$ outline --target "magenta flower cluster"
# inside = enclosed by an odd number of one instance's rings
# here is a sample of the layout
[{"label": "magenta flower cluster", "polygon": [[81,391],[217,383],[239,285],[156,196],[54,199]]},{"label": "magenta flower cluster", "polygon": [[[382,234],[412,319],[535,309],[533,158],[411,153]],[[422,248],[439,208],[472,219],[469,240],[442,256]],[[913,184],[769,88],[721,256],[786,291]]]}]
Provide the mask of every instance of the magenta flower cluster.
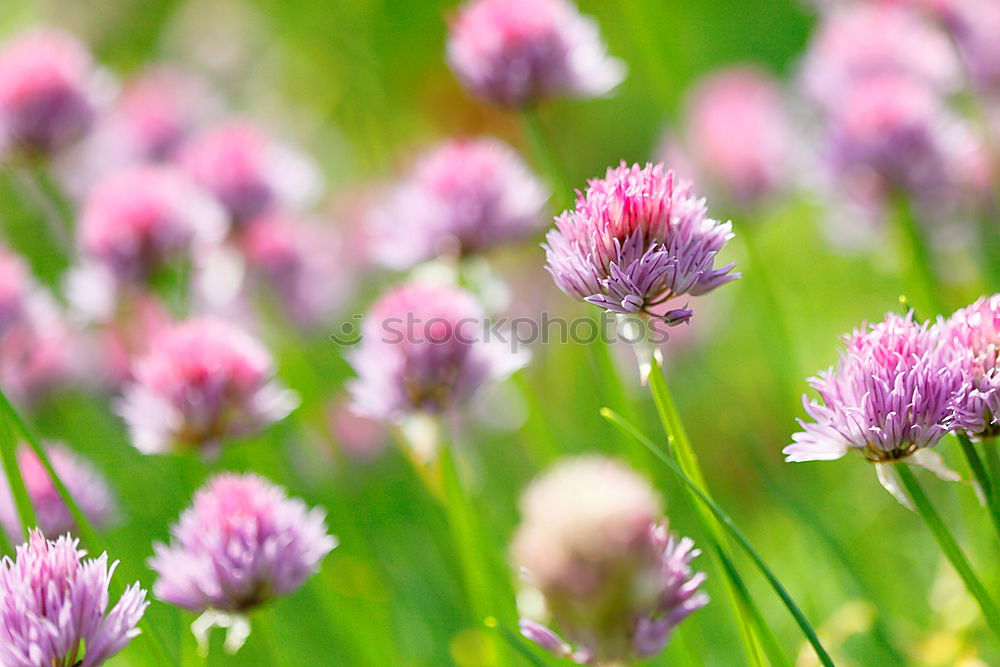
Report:
[{"label": "magenta flower cluster", "polygon": [[0,663],[8,667],[98,667],[125,647],[140,632],[135,628],[148,605],[145,592],[135,583],[126,588],[118,602],[109,609],[109,582],[118,562],[108,564],[107,553],[95,559],[84,560],[85,552],[79,549],[77,541],[65,536],[49,542],[39,531],[33,531],[27,543],[18,547],[14,561],[5,556],[0,563]]},{"label": "magenta flower cluster", "polygon": [[302,501],[288,498],[283,490],[254,475],[221,474],[212,479],[195,495],[193,503],[171,530],[171,545],[157,544],[149,566],[160,575],[153,589],[158,599],[197,612],[209,609],[244,614],[278,596],[285,595],[299,588],[306,579],[316,572],[322,559],[336,546],[336,540],[327,534],[323,511],[316,509],[309,510]]},{"label": "magenta flower cluster", "polygon": [[[548,270],[561,290],[571,296],[619,314],[654,313],[655,308],[676,297],[702,295],[740,276],[733,273],[734,263],[716,267],[716,256],[733,236],[730,223],[721,223],[708,217],[704,199],[694,197],[690,183],[678,179],[661,164],[630,167],[623,162],[618,168],[609,168],[604,179],[592,179],[584,193],[578,195],[575,209],[565,212],[556,219],[556,228],[547,234],[545,246]],[[683,308],[656,314],[669,321]]]}]

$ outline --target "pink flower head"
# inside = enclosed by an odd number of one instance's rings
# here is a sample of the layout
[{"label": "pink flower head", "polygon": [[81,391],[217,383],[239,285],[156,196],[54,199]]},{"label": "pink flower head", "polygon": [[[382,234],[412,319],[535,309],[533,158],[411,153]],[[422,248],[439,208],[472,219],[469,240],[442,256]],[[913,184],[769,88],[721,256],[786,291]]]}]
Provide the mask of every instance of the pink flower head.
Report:
[{"label": "pink flower head", "polygon": [[[944,466],[939,456],[929,451],[952,427],[951,406],[963,380],[941,342],[940,328],[913,322],[912,318],[889,313],[882,322],[861,328],[844,337],[845,348],[837,366],[808,381],[819,394],[820,401],[803,400],[806,412],[815,422],[799,422],[805,430],[792,436],[795,443],[783,448],[788,462],[840,459],[852,448],[872,463],[881,464],[903,459],[934,471],[946,479],[957,479]],[[892,475],[892,466],[878,465],[877,470],[884,486],[899,498],[903,497]]]},{"label": "pink flower head", "polygon": [[989,297],[983,297],[967,307],[956,311],[945,324],[945,335],[962,375],[963,386],[956,396],[954,405],[955,427],[978,437],[992,437],[1000,434],[1000,293]]},{"label": "pink flower head", "polygon": [[779,84],[767,73],[754,67],[740,66],[722,70],[708,77],[698,85],[690,99],[686,114],[689,145],[703,172],[708,174],[736,202],[754,202],[780,188],[789,178],[791,151],[791,122]]},{"label": "pink flower head", "polygon": [[143,160],[160,161],[173,157],[181,146],[201,125],[211,113],[216,101],[207,84],[189,72],[166,66],[156,66],[142,72],[126,85],[113,113],[113,121],[120,136],[128,145],[130,153]]},{"label": "pink flower head", "polygon": [[109,565],[106,553],[95,559],[83,560],[86,552],[78,548],[78,542],[66,536],[48,542],[40,531],[33,531],[28,542],[18,547],[14,561],[7,557],[0,561],[0,664],[11,667],[98,667],[125,647],[140,632],[136,627],[147,606],[146,593],[137,582],[126,588],[118,602],[108,611],[109,583],[118,562]]},{"label": "pink flower head", "polygon": [[194,319],[174,326],[160,333],[133,367],[134,382],[125,389],[119,410],[129,427],[134,445],[144,453],[163,453],[173,449],[201,448],[208,455],[215,454],[224,439],[251,434],[285,417],[296,405],[296,397],[272,380],[274,373],[273,363],[266,349],[257,341],[239,329],[222,321],[210,319]]},{"label": "pink flower head", "polygon": [[958,86],[961,71],[953,49],[946,36],[911,10],[886,4],[865,4],[861,3],[834,9],[824,17],[805,57],[802,74],[805,91],[811,99],[827,109],[841,106],[844,97],[856,83],[872,76],[905,76],[938,92],[950,91]]},{"label": "pink flower head", "polygon": [[484,251],[496,245],[525,237],[538,226],[547,196],[546,190],[510,147],[493,138],[451,140],[437,147],[423,156],[405,180],[398,186],[387,207],[375,214],[373,235],[382,240],[376,247],[384,264],[404,269],[439,254],[462,255]]},{"label": "pink flower head", "polygon": [[0,247],[0,336],[11,325],[24,315],[25,303],[31,288],[31,278],[28,267],[24,259],[12,251]]},{"label": "pink flower head", "polygon": [[579,14],[576,8],[565,0],[472,0],[461,7],[450,28],[447,50],[449,64],[463,84],[479,97],[500,106],[523,107],[554,96],[595,97],[608,93],[624,79],[626,69],[621,62],[608,56],[595,22]]},{"label": "pink flower head", "polygon": [[705,575],[692,573],[688,563],[699,553],[689,538],[678,540],[668,533],[659,498],[646,480],[616,461],[595,455],[562,461],[528,488],[521,498],[522,521],[514,537],[511,554],[527,585],[541,593],[551,618],[570,643],[561,641],[553,631],[533,621],[522,620],[522,633],[547,650],[580,663],[605,664],[652,656],[662,650],[674,628],[687,616],[707,603],[707,597],[698,590]]},{"label": "pink flower head", "polygon": [[328,222],[306,220],[297,215],[276,212],[250,220],[241,231],[238,242],[252,275],[259,278],[272,290],[295,323],[306,326],[321,322],[343,304],[350,287],[350,264],[337,229]]},{"label": "pink flower head", "polygon": [[35,152],[50,152],[61,148],[76,140],[88,130],[94,117],[91,85],[93,74],[90,56],[79,42],[68,34],[51,30],[37,30],[22,34],[0,50],[0,144],[6,143],[15,148]]},{"label": "pink flower head", "polygon": [[395,288],[383,296],[373,307],[362,329],[363,338],[360,346],[349,359],[359,376],[349,387],[355,407],[360,413],[380,420],[397,421],[414,412],[440,413],[466,403],[482,385],[498,380],[519,367],[524,360],[501,347],[485,341],[482,330],[482,310],[471,294],[452,286],[415,284]]},{"label": "pink flower head", "polygon": [[[52,444],[46,446],[47,453],[56,473],[89,522],[98,526],[106,525],[112,520],[116,512],[115,504],[105,481],[91,465],[60,445]],[[38,521],[38,529],[46,535],[53,536],[73,531],[76,526],[68,509],[59,496],[54,484],[37,455],[26,445],[21,444],[17,453],[18,466]],[[20,540],[23,531],[6,477],[0,474],[0,525],[12,539]]]},{"label": "pink flower head", "polygon": [[857,84],[832,116],[828,152],[829,164],[837,180],[874,179],[877,191],[887,194],[896,189],[925,193],[946,185],[950,163],[945,129],[946,117],[937,95],[926,86],[908,78],[896,76],[873,76]]},{"label": "pink flower head", "polygon": [[52,297],[32,282],[23,301],[21,315],[10,322],[0,337],[0,384],[10,397],[25,407],[30,407],[58,388],[64,386],[76,375],[79,368],[79,340],[74,330],[70,328],[63,313]]},{"label": "pink flower head", "polygon": [[136,166],[114,172],[99,183],[85,201],[78,230],[80,249],[87,257],[103,264],[118,279],[129,281],[148,280],[170,260],[182,256],[196,246],[204,246],[222,237],[226,226],[223,215],[214,202],[195,186],[180,172],[170,167]]},{"label": "pink flower head", "polygon": [[301,155],[281,144],[254,125],[243,121],[233,120],[210,129],[194,139],[180,155],[181,163],[195,181],[214,195],[225,207],[232,221],[238,225],[256,216],[283,206],[295,206],[309,199],[318,188],[318,176],[314,166]]},{"label": "pink flower head", "polygon": [[[591,179],[584,194],[578,193],[576,208],[556,217],[556,229],[548,231],[545,246],[549,271],[559,288],[568,295],[620,314],[651,313],[650,309],[678,296],[704,294],[738,277],[731,273],[734,263],[716,269],[715,258],[732,235],[730,223],[721,223],[706,216],[705,201],[692,195],[690,182],[676,181],[673,171],[665,170],[662,164],[630,167],[623,162],[618,168],[609,168],[604,179]],[[667,320],[685,309],[666,313]]]},{"label": "pink flower head", "polygon": [[938,0],[937,14],[955,41],[966,68],[975,84],[984,90],[995,90],[1000,83],[1000,40],[996,39],[1000,31],[1000,4],[991,1],[973,0]]},{"label": "pink flower head", "polygon": [[172,528],[170,545],[156,544],[149,565],[158,574],[153,593],[162,601],[196,612],[211,610],[243,614],[277,597],[289,594],[299,588],[307,578],[317,571],[322,560],[338,543],[327,532],[324,513],[320,508],[308,509],[303,501],[287,497],[284,490],[255,475],[225,473],[216,476],[194,495],[193,504]]}]

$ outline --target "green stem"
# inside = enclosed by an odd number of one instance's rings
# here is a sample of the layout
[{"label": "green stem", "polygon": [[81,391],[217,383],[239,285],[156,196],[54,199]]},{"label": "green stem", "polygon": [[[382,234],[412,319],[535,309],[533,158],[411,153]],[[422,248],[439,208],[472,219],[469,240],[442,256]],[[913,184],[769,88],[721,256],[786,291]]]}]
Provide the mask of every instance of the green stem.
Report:
[{"label": "green stem", "polygon": [[996,499],[1000,503],[1000,471],[1000,451],[997,450],[1000,445],[995,438],[983,439],[983,449],[987,467],[991,478],[991,483],[994,490]]},{"label": "green stem", "polygon": [[556,209],[561,212],[571,206],[573,198],[568,177],[548,139],[535,109],[527,108],[521,112],[522,123],[529,148],[546,173],[553,190],[552,197]]},{"label": "green stem", "polygon": [[988,626],[1000,637],[1000,612],[983,585],[974,573],[969,563],[956,541],[924,492],[921,486],[907,463],[900,461],[894,464],[901,480],[915,506],[934,536],[945,555],[963,580],[967,589],[977,601]]},{"label": "green stem", "polygon": [[931,311],[932,316],[945,313],[945,309],[941,292],[941,285],[934,268],[933,257],[921,226],[915,215],[912,204],[905,193],[897,193],[892,200],[895,222],[902,237],[901,241],[905,244],[907,271],[911,283],[918,291],[921,312]]},{"label": "green stem", "polygon": [[[475,617],[475,628],[481,631],[483,625],[488,627],[497,624],[497,616],[508,616],[500,613],[498,600],[489,582],[497,580],[487,559],[488,552],[483,549],[475,513],[459,479],[454,453],[454,446],[448,438],[441,437],[439,441],[438,461],[443,495],[442,501],[457,549],[467,597]],[[507,664],[509,660],[506,655],[501,654],[500,664]],[[495,648],[501,653],[503,644],[493,641]],[[492,633],[484,635],[492,640]]]},{"label": "green stem", "polygon": [[[703,494],[710,496],[705,478],[668,386],[659,356],[654,353],[648,381],[657,411],[668,441],[668,446],[683,472],[693,480]],[[742,599],[738,591],[744,586],[737,571],[723,568],[727,575],[727,588],[735,608],[747,652],[752,660],[759,661],[757,650],[762,641],[753,630],[752,619],[762,617],[750,598]],[[696,501],[696,514],[709,536],[718,546],[720,553],[728,550],[728,541],[718,521]],[[762,625],[764,635],[770,633],[770,629]]]},{"label": "green stem", "polygon": [[[13,497],[18,518],[21,524],[23,534],[26,540],[29,532],[37,526],[37,518],[22,476],[17,456],[18,442],[11,430],[7,416],[0,414],[0,456],[6,478]],[[0,527],[0,532],[4,531]]]},{"label": "green stem", "polygon": [[974,445],[965,433],[959,431],[955,434],[972,472],[982,492],[988,512],[999,537],[1000,537],[1000,500],[997,496],[997,491],[983,462]]},{"label": "green stem", "polygon": [[673,473],[701,502],[727,530],[746,552],[791,614],[814,650],[821,663],[827,667],[835,667],[832,659],[822,645],[815,631],[803,613],[759,554],[730,518],[672,458],[648,438],[610,409],[604,407],[600,413],[620,429],[645,446],[670,469]]},{"label": "green stem", "polygon": [[[23,419],[10,402],[2,390],[0,390],[0,421],[6,426],[9,421],[21,435],[38,457],[54,486],[60,498],[69,511],[74,521],[76,529],[84,544],[89,546],[92,553],[101,552],[100,543],[95,532],[87,519],[68,491],[65,485],[57,474],[39,438]],[[171,657],[158,633],[144,614],[140,619],[139,626],[142,631],[151,641],[159,658],[166,664],[177,664],[177,660]],[[120,583],[120,579],[113,579],[111,584],[119,596],[126,588]],[[4,447],[4,452],[9,448]]]},{"label": "green stem", "polygon": [[21,188],[44,219],[54,240],[64,254],[69,255],[72,247],[71,234],[72,228],[71,223],[72,211],[68,205],[43,166],[37,165],[32,165],[16,172]]}]

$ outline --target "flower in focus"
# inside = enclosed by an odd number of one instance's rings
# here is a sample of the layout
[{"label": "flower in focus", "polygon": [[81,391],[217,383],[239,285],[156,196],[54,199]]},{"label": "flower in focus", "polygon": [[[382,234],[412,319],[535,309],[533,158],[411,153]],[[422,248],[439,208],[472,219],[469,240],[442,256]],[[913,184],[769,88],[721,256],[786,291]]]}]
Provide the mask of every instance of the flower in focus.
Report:
[{"label": "flower in focus", "polygon": [[273,381],[274,369],[271,357],[261,344],[243,331],[222,321],[210,319],[195,319],[175,325],[160,333],[133,366],[134,381],[127,387],[117,408],[129,427],[134,447],[145,453],[163,453],[171,450],[200,449],[207,457],[216,454],[223,440],[253,433],[285,417],[297,404],[296,396]]},{"label": "flower in focus", "polygon": [[156,544],[149,565],[158,575],[153,591],[160,600],[197,613],[204,612],[205,625],[196,622],[194,629],[206,633],[214,625],[227,624],[230,629],[227,645],[231,652],[237,650],[249,631],[245,615],[253,609],[275,598],[295,591],[318,569],[322,560],[338,543],[328,534],[323,511],[317,508],[309,509],[303,501],[287,497],[284,490],[253,474],[242,475],[225,473],[213,478],[195,494],[192,505],[172,528],[170,545]]},{"label": "flower in focus", "polygon": [[925,194],[945,186],[948,180],[950,163],[947,143],[946,116],[937,96],[925,86],[905,77],[871,77],[856,85],[832,117],[827,158],[836,179],[870,181],[873,189],[885,196],[897,189]]},{"label": "flower in focus", "polygon": [[302,155],[279,143],[251,123],[233,120],[214,127],[194,138],[180,154],[180,162],[196,183],[207,189],[223,204],[234,224],[238,226],[256,216],[283,206],[294,207],[306,202],[319,190],[319,177],[315,167]]},{"label": "flower in focus", "polygon": [[94,116],[92,83],[93,73],[90,57],[85,48],[70,35],[54,30],[35,30],[19,36],[0,50],[0,144],[19,150],[44,153],[57,150],[80,138],[91,126]]},{"label": "flower in focus", "polygon": [[753,203],[779,189],[789,179],[791,166],[791,123],[779,84],[767,73],[754,67],[740,66],[719,71],[701,82],[693,92],[686,109],[686,125],[690,150],[697,160],[701,172],[707,174],[737,203]]},{"label": "flower in focus", "polygon": [[565,460],[532,484],[521,498],[522,521],[513,539],[512,556],[526,584],[544,597],[545,609],[569,642],[562,641],[554,631],[535,621],[524,618],[520,624],[524,635],[555,654],[582,664],[607,664],[654,655],[663,649],[676,625],[708,602],[707,596],[698,590],[705,575],[692,573],[689,564],[698,552],[689,538],[677,539],[668,533],[659,499],[647,481],[614,460],[593,456]]},{"label": "flower in focus", "polygon": [[398,287],[385,294],[372,308],[362,328],[362,343],[349,359],[359,377],[349,386],[355,408],[362,414],[376,419],[396,422],[413,413],[441,413],[467,402],[482,385],[501,379],[524,363],[524,359],[497,345],[482,340],[482,310],[471,294],[451,286],[414,283]]},{"label": "flower in focus", "polygon": [[962,375],[963,384],[954,401],[955,428],[967,431],[971,435],[982,438],[1000,435],[1000,293],[989,297],[983,297],[967,307],[956,311],[946,322],[944,332]]},{"label": "flower in focus", "polygon": [[221,238],[225,230],[225,219],[213,201],[187,180],[183,174],[168,167],[138,166],[117,171],[100,182],[85,201],[78,231],[81,252],[88,258],[100,262],[120,281],[142,281],[150,279],[170,260],[183,255],[194,246],[204,246]]},{"label": "flower in focus", "polygon": [[[685,295],[700,296],[740,276],[732,273],[733,263],[716,269],[715,257],[732,236],[731,223],[721,223],[706,216],[705,200],[693,196],[690,183],[676,180],[673,171],[665,170],[662,164],[630,167],[623,162],[618,168],[609,168],[605,179],[592,179],[584,193],[577,196],[576,209],[565,212],[556,218],[556,228],[548,232],[545,245],[548,270],[561,290],[571,296],[620,314],[652,313],[652,309],[675,297]],[[655,315],[671,322],[686,321],[691,312],[682,308]]]},{"label": "flower in focus", "polygon": [[396,268],[406,268],[439,254],[460,256],[487,250],[496,245],[525,237],[537,227],[547,195],[546,190],[513,150],[497,140],[485,138],[448,141],[423,156],[406,179],[397,187],[388,205],[373,216],[373,236],[383,240],[374,249],[383,263]]},{"label": "flower in focus", "polygon": [[881,483],[904,504],[910,505],[890,463],[901,460],[927,468],[947,480],[958,480],[957,475],[946,468],[940,456],[930,450],[952,427],[951,409],[954,396],[961,386],[962,376],[950,361],[948,351],[942,344],[940,328],[915,323],[912,318],[889,313],[882,322],[861,328],[844,337],[845,348],[836,367],[810,379],[809,383],[819,394],[821,402],[803,399],[807,414],[815,421],[809,423],[799,420],[805,430],[793,436],[794,443],[783,449],[787,462],[840,459],[852,448],[875,465]]},{"label": "flower in focus", "polygon": [[86,553],[78,548],[78,542],[67,535],[49,542],[40,531],[34,530],[25,544],[17,547],[15,559],[4,557],[0,564],[0,663],[8,667],[97,667],[122,650],[139,632],[136,626],[148,605],[145,592],[137,582],[127,587],[119,600],[109,611],[108,589],[117,561],[109,566],[106,552],[96,559],[82,560]]},{"label": "flower in focus", "polygon": [[872,76],[905,76],[935,92],[948,92],[958,87],[961,70],[953,49],[946,35],[921,19],[918,14],[905,8],[886,4],[853,4],[835,9],[825,15],[810,45],[802,66],[802,81],[806,94],[824,109],[840,107],[844,97],[856,83]]},{"label": "flower in focus", "polygon": [[[105,481],[91,465],[60,445],[52,444],[46,446],[46,451],[53,468],[75,502],[89,522],[99,527],[106,525],[114,518],[116,507]],[[19,470],[38,522],[38,529],[46,535],[53,536],[73,531],[77,526],[40,459],[30,447],[23,444],[18,448],[17,457]],[[0,524],[10,538],[20,541],[23,531],[6,476],[0,474]]]},{"label": "flower in focus", "polygon": [[579,14],[576,8],[566,0],[471,0],[460,8],[450,27],[447,49],[448,62],[462,83],[479,97],[500,106],[523,107],[554,96],[595,97],[608,93],[624,79],[626,69],[621,62],[608,56],[595,22]]}]

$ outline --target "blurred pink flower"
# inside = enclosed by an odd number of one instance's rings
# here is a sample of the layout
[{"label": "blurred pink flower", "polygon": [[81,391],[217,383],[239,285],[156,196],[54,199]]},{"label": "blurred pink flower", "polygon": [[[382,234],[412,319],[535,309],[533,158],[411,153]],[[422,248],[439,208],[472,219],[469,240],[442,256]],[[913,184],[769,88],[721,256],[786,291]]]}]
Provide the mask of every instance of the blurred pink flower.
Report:
[{"label": "blurred pink flower", "polygon": [[707,603],[707,597],[698,590],[705,575],[692,573],[688,562],[698,554],[689,538],[677,540],[668,533],[659,498],[646,480],[616,461],[595,455],[564,460],[531,484],[521,497],[522,521],[515,534],[511,549],[514,563],[519,568],[526,585],[539,591],[554,622],[570,643],[562,642],[554,632],[531,620],[522,620],[523,634],[553,653],[582,664],[607,664],[653,655],[662,650],[675,627],[687,616]]},{"label": "blurred pink flower", "polygon": [[373,248],[383,263],[394,268],[407,268],[437,255],[460,256],[488,250],[497,245],[524,238],[540,225],[543,207],[548,195],[545,188],[510,147],[494,138],[450,140],[425,153],[391,196],[387,205],[372,216],[372,236],[380,240]]},{"label": "blurred pink flower", "polygon": [[372,308],[362,328],[363,337],[360,346],[349,355],[349,360],[359,377],[348,386],[358,413],[385,421],[399,421],[414,412],[442,413],[466,403],[481,386],[504,377],[522,365],[526,359],[507,350],[504,345],[487,342],[482,329],[483,311],[471,294],[451,286],[412,283],[394,288],[380,298]]},{"label": "blurred pink flower", "polygon": [[698,162],[700,173],[704,174],[725,192],[729,199],[741,204],[753,203],[781,188],[789,180],[791,167],[792,123],[780,85],[770,74],[751,66],[737,66],[718,71],[701,81],[691,94],[686,111],[687,146]]},{"label": "blurred pink flower", "polygon": [[170,167],[152,166],[134,166],[117,171],[102,180],[85,200],[78,228],[79,245],[84,256],[104,264],[118,280],[143,282],[149,280],[169,261],[181,258],[222,239],[226,228],[224,214],[214,201],[187,179],[183,173]]},{"label": "blurred pink flower", "polygon": [[33,30],[17,36],[0,50],[0,146],[6,144],[15,149],[33,152],[48,152],[57,150],[80,138],[90,127],[94,117],[92,90],[93,71],[90,57],[84,47],[71,35],[53,30]]},{"label": "blurred pink flower", "polygon": [[[47,444],[46,451],[55,471],[84,515],[91,524],[101,527],[112,521],[116,513],[116,507],[106,482],[92,466],[61,445]],[[22,443],[17,452],[18,466],[38,521],[38,529],[47,536],[55,536],[76,530],[75,522],[38,456],[26,445]],[[7,478],[0,472],[0,525],[13,541],[20,543],[23,533]]]},{"label": "blurred pink flower", "polygon": [[148,605],[146,595],[137,582],[127,587],[116,604],[109,610],[109,583],[118,562],[109,565],[106,552],[96,559],[83,560],[86,552],[78,548],[78,541],[66,536],[48,542],[40,531],[33,531],[28,542],[18,547],[13,561],[6,557],[0,562],[0,663],[8,667],[98,667],[121,650],[140,632],[136,627]]},{"label": "blurred pink flower", "polygon": [[889,5],[854,4],[834,9],[824,16],[809,46],[802,65],[802,83],[807,95],[823,108],[836,108],[842,105],[844,98],[858,82],[872,76],[891,76],[908,77],[934,91],[947,92],[957,89],[961,78],[961,72],[956,55],[946,35],[916,13],[904,8]]},{"label": "blurred pink flower", "polygon": [[273,381],[274,369],[271,357],[260,343],[236,327],[219,320],[197,319],[180,323],[160,333],[151,343],[147,352],[133,364],[134,381],[126,388],[117,408],[129,427],[133,445],[143,453],[163,453],[173,450],[195,449],[207,456],[215,455],[225,439],[251,434],[285,417],[297,404],[296,396]]},{"label": "blurred pink flower", "polygon": [[303,155],[280,143],[253,124],[240,120],[230,120],[207,130],[196,137],[181,151],[179,161],[195,181],[213,194],[225,207],[234,225],[239,225],[261,214],[281,208],[300,206],[317,194],[320,183],[319,175],[314,165]]},{"label": "blurred pink flower", "polygon": [[357,414],[352,408],[349,401],[338,398],[330,403],[327,413],[330,428],[337,445],[350,456],[357,459],[368,460],[376,458],[388,445],[388,434],[383,424],[373,419]]},{"label": "blurred pink flower", "polygon": [[153,593],[162,601],[196,612],[212,610],[242,614],[299,588],[307,578],[317,571],[323,558],[337,545],[336,539],[328,534],[323,510],[316,508],[310,510],[300,499],[288,498],[284,490],[253,474],[224,473],[216,476],[195,494],[192,505],[171,529],[171,545],[156,543],[149,565],[158,574]]},{"label": "blurred pink flower", "polygon": [[111,114],[110,120],[118,139],[126,144],[128,153],[140,160],[159,161],[170,159],[176,154],[184,142],[192,136],[213,113],[218,105],[215,94],[207,83],[193,74],[177,68],[161,65],[145,69],[127,83]]},{"label": "blurred pink flower", "polygon": [[259,278],[273,291],[281,306],[297,325],[310,326],[325,321],[345,302],[351,292],[352,264],[356,258],[348,258],[339,231],[329,221],[310,221],[297,214],[277,213],[258,217],[248,222],[240,232],[236,241],[246,260],[251,277]]},{"label": "blurred pink flower", "polygon": [[461,82],[474,93],[493,104],[516,107],[528,106],[554,96],[595,97],[608,93],[624,79],[625,67],[621,62],[608,56],[595,22],[579,14],[576,8],[567,0],[471,0],[460,8],[451,23],[447,49],[448,61]]},{"label": "blurred pink flower", "polygon": [[877,191],[886,197],[896,190],[925,194],[942,190],[953,173],[947,138],[948,116],[935,92],[909,77],[888,76],[870,76],[855,85],[831,116],[826,157],[835,179],[843,181],[868,180]]}]

